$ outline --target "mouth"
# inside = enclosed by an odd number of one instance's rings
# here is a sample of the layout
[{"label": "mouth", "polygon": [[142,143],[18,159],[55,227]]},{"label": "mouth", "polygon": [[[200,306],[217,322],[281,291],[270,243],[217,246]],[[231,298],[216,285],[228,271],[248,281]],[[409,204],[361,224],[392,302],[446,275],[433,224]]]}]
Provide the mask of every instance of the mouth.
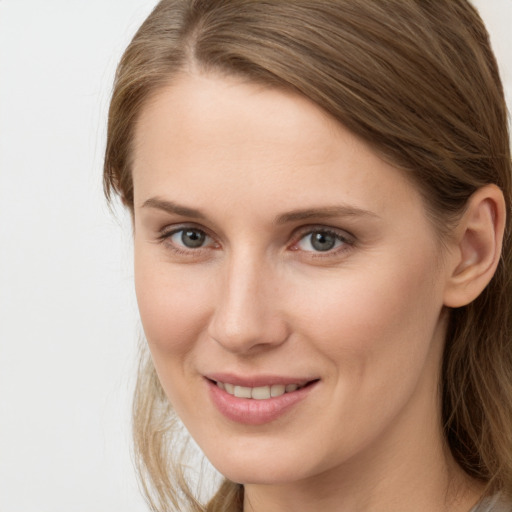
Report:
[{"label": "mouth", "polygon": [[316,382],[316,380],[303,383],[277,384],[253,387],[250,387],[232,384],[228,382],[212,381],[218,388],[235,397],[258,400],[264,400],[279,397],[287,393],[292,393]]},{"label": "mouth", "polygon": [[289,378],[263,377],[245,378],[223,375],[206,377],[211,399],[219,412],[230,421],[241,424],[256,426],[271,423],[295,408],[309,396],[321,379],[304,380]]}]

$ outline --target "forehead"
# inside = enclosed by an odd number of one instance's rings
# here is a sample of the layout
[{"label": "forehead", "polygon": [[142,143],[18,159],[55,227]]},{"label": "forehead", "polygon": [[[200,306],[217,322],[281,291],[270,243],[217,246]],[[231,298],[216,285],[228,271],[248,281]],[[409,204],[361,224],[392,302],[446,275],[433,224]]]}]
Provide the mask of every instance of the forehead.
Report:
[{"label": "forehead", "polygon": [[381,159],[367,144],[347,130],[312,102],[292,92],[266,88],[234,78],[222,78],[205,75],[183,75],[171,85],[159,91],[143,109],[135,133],[133,172],[136,207],[150,197],[168,195],[175,201],[186,204],[193,203],[214,207],[216,197],[224,207],[230,206],[262,212],[274,213],[278,204],[281,209],[295,209],[299,202],[301,207],[316,206],[320,203],[348,203],[358,208],[371,209],[381,213],[392,208],[397,198],[416,207],[421,201],[419,194],[402,173]]},{"label": "forehead", "polygon": [[[313,161],[322,157],[329,148],[333,133],[340,129],[340,125],[309,100],[292,92],[245,82],[237,78],[212,75],[191,75],[183,74],[169,86],[158,91],[148,102],[143,109],[136,128],[135,137],[135,155],[137,160],[146,149],[163,150],[162,143],[170,148],[174,157],[183,157],[181,150],[188,151],[188,143],[199,140],[204,150],[218,153],[224,148],[232,152],[238,150],[241,155],[258,151],[259,157],[264,156],[270,146],[284,148],[292,144],[305,149],[300,156]],[[177,142],[171,148],[168,143]]]}]

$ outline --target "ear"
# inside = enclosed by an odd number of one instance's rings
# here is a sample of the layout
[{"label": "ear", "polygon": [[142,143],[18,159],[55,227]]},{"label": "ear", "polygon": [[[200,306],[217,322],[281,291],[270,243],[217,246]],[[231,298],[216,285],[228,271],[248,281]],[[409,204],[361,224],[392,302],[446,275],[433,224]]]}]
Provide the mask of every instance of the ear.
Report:
[{"label": "ear", "polygon": [[465,212],[455,229],[453,242],[449,244],[452,249],[448,258],[448,265],[447,270],[449,274],[444,296],[444,304],[449,307],[460,307],[468,304],[478,297],[490,281],[494,274],[500,259],[506,214],[506,206],[502,191],[495,185],[487,185],[477,190],[470,198]]}]

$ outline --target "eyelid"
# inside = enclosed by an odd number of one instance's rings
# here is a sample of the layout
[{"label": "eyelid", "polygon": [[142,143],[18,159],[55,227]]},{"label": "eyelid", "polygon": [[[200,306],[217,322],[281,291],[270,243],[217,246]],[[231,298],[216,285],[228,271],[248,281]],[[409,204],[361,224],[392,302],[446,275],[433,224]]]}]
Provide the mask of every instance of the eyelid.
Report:
[{"label": "eyelid", "polygon": [[294,240],[297,240],[308,234],[315,232],[322,232],[331,233],[343,239],[347,240],[347,242],[355,242],[355,236],[347,230],[327,225],[317,224],[302,226],[300,228],[296,229],[293,235]]},{"label": "eyelid", "polygon": [[177,232],[188,229],[200,231],[211,237],[209,230],[202,226],[196,224],[192,222],[182,222],[184,223],[167,224],[158,230],[159,236],[167,237]]}]

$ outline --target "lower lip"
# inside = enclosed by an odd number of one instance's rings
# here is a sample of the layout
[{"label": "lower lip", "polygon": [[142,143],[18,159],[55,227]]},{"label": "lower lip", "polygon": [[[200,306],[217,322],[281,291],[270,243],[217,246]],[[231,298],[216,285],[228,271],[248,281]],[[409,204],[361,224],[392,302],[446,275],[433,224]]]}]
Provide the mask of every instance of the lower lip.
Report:
[{"label": "lower lip", "polygon": [[279,418],[304,399],[305,399],[315,386],[316,382],[310,384],[302,388],[292,392],[286,393],[280,396],[261,400],[236,397],[219,388],[214,382],[207,380],[212,401],[220,412],[231,421],[247,425],[260,425],[272,422]]}]

